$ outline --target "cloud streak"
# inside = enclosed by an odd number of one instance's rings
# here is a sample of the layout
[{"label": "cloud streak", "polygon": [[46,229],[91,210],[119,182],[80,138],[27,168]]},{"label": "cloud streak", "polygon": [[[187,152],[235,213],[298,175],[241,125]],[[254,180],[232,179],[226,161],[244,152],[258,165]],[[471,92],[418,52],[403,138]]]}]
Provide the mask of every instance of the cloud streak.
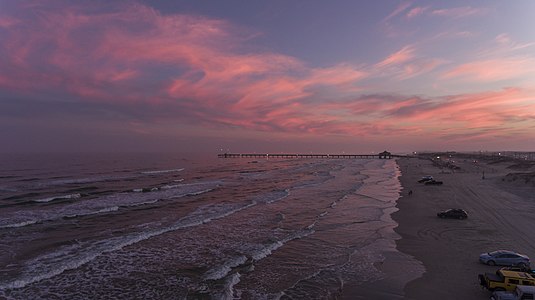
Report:
[{"label": "cloud streak", "polygon": [[444,9],[437,9],[430,11],[431,15],[438,16],[454,18],[460,18],[472,16],[477,15],[481,15],[487,13],[487,9],[481,8],[476,8],[468,6],[464,7],[459,7]]},{"label": "cloud streak", "polygon": [[460,77],[464,80],[483,82],[490,82],[511,79],[516,79],[535,75],[535,59],[531,57],[513,57],[509,58],[493,59],[475,61],[460,65],[445,73],[442,77],[447,79]]}]

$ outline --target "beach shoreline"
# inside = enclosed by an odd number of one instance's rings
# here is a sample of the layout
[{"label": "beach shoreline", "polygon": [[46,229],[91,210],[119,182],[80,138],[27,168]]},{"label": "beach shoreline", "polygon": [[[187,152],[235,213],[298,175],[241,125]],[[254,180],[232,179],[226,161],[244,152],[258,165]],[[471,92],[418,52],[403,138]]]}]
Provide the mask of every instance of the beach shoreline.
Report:
[{"label": "beach shoreline", "polygon": [[[499,267],[491,267],[478,263],[479,253],[500,249],[509,249],[535,257],[535,235],[530,221],[535,215],[535,202],[533,198],[534,186],[521,184],[517,182],[508,183],[506,179],[510,177],[511,167],[515,163],[509,160],[491,161],[483,161],[466,157],[447,158],[455,162],[456,168],[445,167],[444,159],[426,158],[399,158],[397,161],[401,171],[400,181],[403,188],[397,204],[398,211],[390,215],[399,225],[393,230],[402,237],[396,241],[397,249],[423,263],[425,271],[421,276],[407,283],[404,288],[404,299],[488,299],[490,293],[479,286],[477,274],[496,271]],[[465,220],[440,219],[435,215],[439,211],[456,207],[468,210],[469,218]],[[425,185],[416,181],[426,175],[431,175],[445,184],[438,186]]]}]

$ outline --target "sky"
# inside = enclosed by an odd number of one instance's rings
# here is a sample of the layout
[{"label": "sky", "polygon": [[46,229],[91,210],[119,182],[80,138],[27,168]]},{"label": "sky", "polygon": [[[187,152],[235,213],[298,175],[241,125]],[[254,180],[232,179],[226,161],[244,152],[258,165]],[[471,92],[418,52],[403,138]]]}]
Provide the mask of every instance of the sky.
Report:
[{"label": "sky", "polygon": [[168,1],[0,1],[0,152],[191,152],[206,153],[241,152],[366,153],[382,151],[401,152],[434,150],[467,151],[535,150],[535,0],[428,1],[281,0],[259,1],[244,0]]}]

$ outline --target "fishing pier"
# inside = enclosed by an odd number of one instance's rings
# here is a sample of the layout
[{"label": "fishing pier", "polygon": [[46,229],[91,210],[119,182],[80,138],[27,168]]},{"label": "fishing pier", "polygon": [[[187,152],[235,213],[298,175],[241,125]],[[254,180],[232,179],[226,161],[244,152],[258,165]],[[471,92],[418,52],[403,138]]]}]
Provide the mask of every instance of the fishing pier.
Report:
[{"label": "fishing pier", "polygon": [[287,154],[274,154],[240,153],[230,153],[218,154],[218,158],[310,158],[333,159],[389,159],[400,156],[394,155],[387,151],[385,151],[377,154]]}]

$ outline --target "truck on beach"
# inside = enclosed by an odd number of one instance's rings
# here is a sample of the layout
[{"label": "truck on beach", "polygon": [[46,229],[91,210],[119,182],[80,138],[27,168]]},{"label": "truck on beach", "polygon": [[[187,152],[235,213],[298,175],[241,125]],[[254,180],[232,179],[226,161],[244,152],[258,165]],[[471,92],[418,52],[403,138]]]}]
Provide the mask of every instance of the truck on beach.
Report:
[{"label": "truck on beach", "polygon": [[495,291],[490,298],[492,300],[531,300],[535,299],[535,286],[528,286],[518,285],[515,289],[515,290],[511,292],[503,291]]},{"label": "truck on beach", "polygon": [[528,273],[519,271],[515,271],[504,269],[499,269],[496,273],[492,273],[478,274],[479,284],[490,291],[509,291],[511,292],[515,290],[517,286],[521,285],[526,286],[535,286],[535,277]]}]

